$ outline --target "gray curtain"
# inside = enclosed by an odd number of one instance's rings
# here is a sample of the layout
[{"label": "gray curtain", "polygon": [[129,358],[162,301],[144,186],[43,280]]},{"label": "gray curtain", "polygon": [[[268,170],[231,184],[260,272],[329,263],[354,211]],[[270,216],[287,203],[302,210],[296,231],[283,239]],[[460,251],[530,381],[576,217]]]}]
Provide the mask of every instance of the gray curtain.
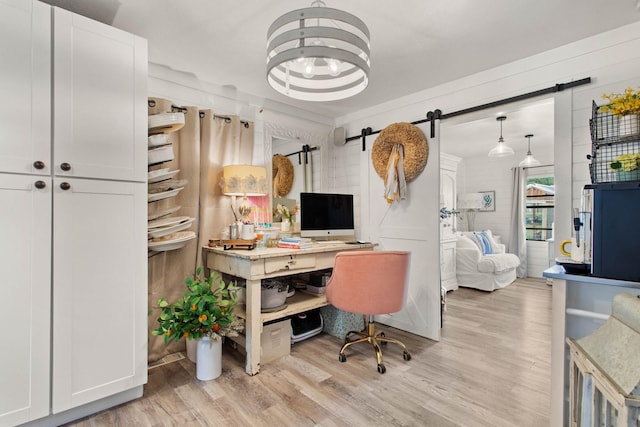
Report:
[{"label": "gray curtain", "polygon": [[513,168],[512,185],[512,204],[510,228],[511,230],[510,234],[511,238],[508,247],[508,252],[512,253],[518,256],[520,260],[520,264],[516,271],[517,277],[527,277],[527,247],[525,223],[526,193],[525,189],[526,173],[523,168],[517,167]]}]

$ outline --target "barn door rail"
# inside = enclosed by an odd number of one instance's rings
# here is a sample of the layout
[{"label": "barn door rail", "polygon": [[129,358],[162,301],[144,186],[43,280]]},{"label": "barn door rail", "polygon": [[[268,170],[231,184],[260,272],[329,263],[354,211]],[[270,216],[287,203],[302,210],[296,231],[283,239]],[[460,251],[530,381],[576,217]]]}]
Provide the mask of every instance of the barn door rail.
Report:
[{"label": "barn door rail", "polygon": [[[591,83],[591,78],[588,77],[565,83],[559,83],[549,87],[503,99],[479,105],[456,111],[444,114],[439,108],[426,113],[426,118],[411,122],[414,125],[430,122],[430,137],[435,138],[435,120],[442,120],[487,109],[544,95],[559,92],[568,89],[586,84]],[[361,129],[361,135],[352,136],[346,138],[345,142],[362,139],[362,151],[366,151],[366,137],[372,135],[379,134],[381,130],[374,130],[370,127]]]}]

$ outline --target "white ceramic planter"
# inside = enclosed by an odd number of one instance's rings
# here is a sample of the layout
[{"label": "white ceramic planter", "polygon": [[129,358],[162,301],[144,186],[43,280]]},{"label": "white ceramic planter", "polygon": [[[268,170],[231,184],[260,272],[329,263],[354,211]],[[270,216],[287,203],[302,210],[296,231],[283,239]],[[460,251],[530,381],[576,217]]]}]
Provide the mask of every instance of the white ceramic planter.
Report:
[{"label": "white ceramic planter", "polygon": [[205,381],[215,379],[221,375],[222,341],[221,339],[213,339],[205,336],[200,339],[197,346],[197,351],[196,374],[197,379]]}]

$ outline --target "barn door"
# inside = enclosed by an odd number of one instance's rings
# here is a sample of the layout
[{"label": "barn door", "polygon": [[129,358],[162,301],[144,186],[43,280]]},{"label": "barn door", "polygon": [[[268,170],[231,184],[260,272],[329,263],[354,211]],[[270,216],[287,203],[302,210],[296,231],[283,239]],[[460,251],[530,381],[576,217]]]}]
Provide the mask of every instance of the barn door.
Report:
[{"label": "barn door", "polygon": [[441,313],[440,308],[440,256],[439,233],[439,195],[440,191],[439,156],[439,121],[435,122],[435,137],[431,139],[429,122],[421,127],[427,138],[429,148],[427,164],[423,172],[408,184],[407,199],[389,205],[384,198],[384,181],[376,172],[371,161],[371,148],[375,140],[371,136],[367,141],[367,151],[362,153],[361,166],[362,197],[361,204],[361,212],[363,236],[378,244],[377,250],[401,250],[411,252],[411,257],[408,290],[404,309],[398,313],[376,316],[378,322],[434,340],[440,340]]}]

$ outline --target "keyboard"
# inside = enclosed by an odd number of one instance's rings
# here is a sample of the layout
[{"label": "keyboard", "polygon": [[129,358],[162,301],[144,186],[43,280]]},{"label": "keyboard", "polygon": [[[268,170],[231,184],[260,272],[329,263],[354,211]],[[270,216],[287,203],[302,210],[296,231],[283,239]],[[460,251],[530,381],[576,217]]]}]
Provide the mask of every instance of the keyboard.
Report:
[{"label": "keyboard", "polygon": [[334,244],[345,244],[345,241],[333,240],[322,240],[318,241],[316,241],[314,242],[321,245]]}]

